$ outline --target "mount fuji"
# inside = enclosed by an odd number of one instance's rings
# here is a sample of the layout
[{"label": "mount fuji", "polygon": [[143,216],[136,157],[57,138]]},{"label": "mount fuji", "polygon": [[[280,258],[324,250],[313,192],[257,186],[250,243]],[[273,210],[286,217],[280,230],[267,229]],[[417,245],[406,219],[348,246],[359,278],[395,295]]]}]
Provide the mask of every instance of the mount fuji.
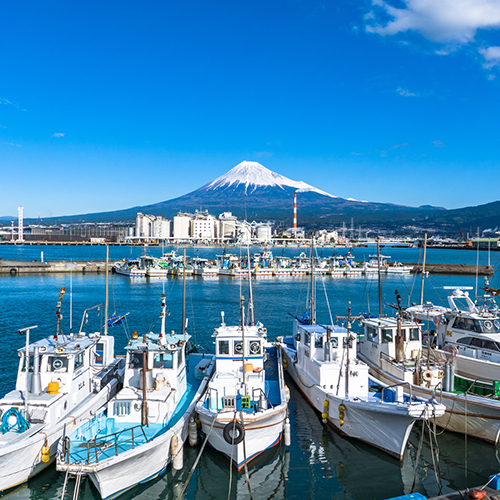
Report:
[{"label": "mount fuji", "polygon": [[355,216],[357,224],[388,221],[392,224],[406,222],[416,215],[420,220],[424,214],[433,213],[440,210],[434,207],[416,208],[390,204],[368,202],[335,196],[302,181],[295,181],[270,170],[258,162],[244,161],[213,181],[188,194],[163,202],[111,212],[52,218],[53,222],[81,222],[134,221],[137,212],[163,216],[170,219],[179,212],[191,212],[205,210],[216,216],[223,212],[231,212],[240,219],[261,221],[272,220],[285,225],[292,225],[294,194],[297,192],[298,226],[323,227],[329,223],[339,223]]}]

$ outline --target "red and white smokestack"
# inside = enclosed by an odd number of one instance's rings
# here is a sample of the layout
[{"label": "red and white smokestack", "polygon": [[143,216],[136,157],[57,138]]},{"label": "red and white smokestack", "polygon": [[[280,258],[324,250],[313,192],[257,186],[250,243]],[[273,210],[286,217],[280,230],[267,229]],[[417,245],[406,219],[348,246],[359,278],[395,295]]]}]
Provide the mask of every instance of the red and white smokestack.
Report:
[{"label": "red and white smokestack", "polygon": [[297,229],[297,192],[294,192],[294,209],[293,224],[293,228]]}]

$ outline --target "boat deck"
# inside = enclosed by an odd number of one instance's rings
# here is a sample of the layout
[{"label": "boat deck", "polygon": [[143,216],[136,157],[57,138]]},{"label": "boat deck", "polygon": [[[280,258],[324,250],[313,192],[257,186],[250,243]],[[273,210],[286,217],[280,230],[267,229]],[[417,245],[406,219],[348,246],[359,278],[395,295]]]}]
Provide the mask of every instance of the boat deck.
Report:
[{"label": "boat deck", "polygon": [[187,389],[166,424],[150,424],[144,427],[138,423],[116,424],[115,419],[107,416],[104,412],[96,416],[70,436],[71,440],[69,462],[73,464],[93,464],[120,454],[135,448],[165,433],[178,423],[189,407],[199,388],[202,381],[195,378],[195,366],[202,358],[197,356],[192,359],[188,359],[187,382]]}]

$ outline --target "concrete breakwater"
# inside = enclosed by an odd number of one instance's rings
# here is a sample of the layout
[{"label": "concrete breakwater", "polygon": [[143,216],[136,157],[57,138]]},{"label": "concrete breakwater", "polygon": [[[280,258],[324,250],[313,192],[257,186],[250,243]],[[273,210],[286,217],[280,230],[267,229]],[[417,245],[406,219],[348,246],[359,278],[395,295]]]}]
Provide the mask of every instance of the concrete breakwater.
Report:
[{"label": "concrete breakwater", "polygon": [[[0,275],[42,274],[61,273],[105,273],[105,261],[63,261],[49,261],[45,262],[31,261],[22,261],[0,260]],[[432,263],[426,263],[426,272],[433,274],[468,275],[492,276],[494,273],[494,266],[482,265]],[[422,264],[414,263],[404,263],[403,265],[413,267],[412,273],[422,273]]]},{"label": "concrete breakwater", "polygon": [[31,261],[18,261],[0,260],[0,275],[11,275],[13,276],[23,274],[41,274],[64,273],[71,273],[71,272],[83,274],[88,273],[105,273],[105,261],[49,261],[45,262]]}]

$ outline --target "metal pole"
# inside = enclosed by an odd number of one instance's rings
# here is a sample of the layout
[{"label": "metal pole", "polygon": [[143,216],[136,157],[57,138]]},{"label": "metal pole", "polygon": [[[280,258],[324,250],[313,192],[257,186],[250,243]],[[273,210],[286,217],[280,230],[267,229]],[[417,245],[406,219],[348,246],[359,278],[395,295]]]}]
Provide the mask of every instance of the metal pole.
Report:
[{"label": "metal pole", "polygon": [[424,239],[424,243],[423,260],[422,271],[421,286],[420,301],[420,305],[423,305],[424,285],[425,272],[426,256],[427,232],[426,234],[425,232]]},{"label": "metal pole", "polygon": [[104,331],[104,335],[108,335],[108,316],[109,294],[109,246],[107,243],[106,248],[106,265],[105,270],[106,278],[105,301],[105,318]]},{"label": "metal pole", "polygon": [[311,320],[311,324],[316,324],[315,298],[315,294],[314,271],[314,237],[312,234],[311,243],[311,293],[310,298]]},{"label": "metal pole", "polygon": [[185,294],[186,287],[185,289],[186,284],[185,282],[186,276],[186,248],[184,248],[183,251],[183,297],[182,318],[182,335],[185,336],[186,334],[186,324],[185,326],[186,319],[185,302],[185,298],[186,292]]},{"label": "metal pole", "polygon": [[380,238],[381,237],[377,236],[377,250],[378,272],[378,284],[379,306],[379,317],[383,316],[382,315],[382,296],[381,279],[380,258]]},{"label": "metal pole", "polygon": [[241,303],[240,307],[241,311],[241,317],[242,339],[242,352],[243,372],[243,386],[247,385],[246,384],[245,362],[245,344],[244,323],[244,298],[242,295],[241,299]]},{"label": "metal pole", "polygon": [[29,419],[28,412],[28,405],[29,383],[29,343],[30,329],[38,328],[37,324],[36,326],[31,326],[23,329],[19,329],[17,333],[26,335],[25,358],[25,369],[26,377],[25,394],[24,403],[25,417],[27,421]]},{"label": "metal pole", "polygon": [[253,298],[252,283],[251,279],[252,279],[251,273],[250,258],[249,248],[247,245],[247,258],[248,268],[249,290],[249,316],[250,325],[253,326],[255,325],[254,306]]}]

